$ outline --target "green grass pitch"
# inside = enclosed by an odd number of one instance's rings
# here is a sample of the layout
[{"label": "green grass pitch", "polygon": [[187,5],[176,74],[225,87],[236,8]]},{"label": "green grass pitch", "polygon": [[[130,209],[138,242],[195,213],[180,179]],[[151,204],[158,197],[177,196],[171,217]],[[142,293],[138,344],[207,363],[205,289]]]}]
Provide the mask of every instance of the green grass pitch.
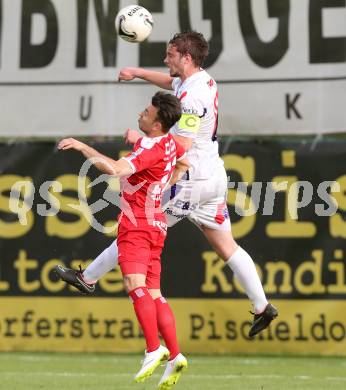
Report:
[{"label": "green grass pitch", "polygon": [[[309,389],[346,389],[346,359],[334,357],[252,356],[212,356],[193,355],[188,356],[189,366],[174,389],[201,390],[235,389],[250,390],[292,389],[296,390]],[[42,353],[0,353],[0,390],[24,390],[39,389],[60,390],[144,390],[155,389],[163,371],[163,367],[159,367],[152,377],[142,384],[133,383],[133,376],[139,367],[142,356],[138,355]]]}]

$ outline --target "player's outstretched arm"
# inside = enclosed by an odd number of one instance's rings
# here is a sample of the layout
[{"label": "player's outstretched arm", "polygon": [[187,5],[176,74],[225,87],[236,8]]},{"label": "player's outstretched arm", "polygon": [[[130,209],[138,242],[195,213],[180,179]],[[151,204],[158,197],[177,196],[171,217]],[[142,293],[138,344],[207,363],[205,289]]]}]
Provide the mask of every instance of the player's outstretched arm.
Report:
[{"label": "player's outstretched arm", "polygon": [[167,74],[162,72],[153,71],[141,68],[128,67],[121,69],[118,75],[118,81],[130,81],[136,78],[142,79],[156,85],[161,88],[169,90],[172,90],[172,82],[173,78]]},{"label": "player's outstretched arm", "polygon": [[73,138],[67,138],[60,141],[58,145],[58,150],[64,150],[73,149],[82,153],[96,168],[105,173],[114,176],[118,177],[130,175],[134,172],[130,164],[125,160],[121,159],[116,161],[100,153],[95,149],[82,142],[77,140]]},{"label": "player's outstretched arm", "polygon": [[170,186],[174,185],[177,181],[178,182],[189,168],[190,167],[188,159],[186,157],[176,162],[176,164],[170,180],[169,183]]}]

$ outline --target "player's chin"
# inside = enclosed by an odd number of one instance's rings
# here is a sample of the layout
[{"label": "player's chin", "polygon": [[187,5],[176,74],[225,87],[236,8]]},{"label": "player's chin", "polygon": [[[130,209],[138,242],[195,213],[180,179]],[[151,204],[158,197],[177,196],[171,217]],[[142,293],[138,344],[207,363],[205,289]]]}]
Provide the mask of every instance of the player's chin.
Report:
[{"label": "player's chin", "polygon": [[169,68],[170,76],[173,77],[179,77],[179,75],[177,71],[175,69]]}]

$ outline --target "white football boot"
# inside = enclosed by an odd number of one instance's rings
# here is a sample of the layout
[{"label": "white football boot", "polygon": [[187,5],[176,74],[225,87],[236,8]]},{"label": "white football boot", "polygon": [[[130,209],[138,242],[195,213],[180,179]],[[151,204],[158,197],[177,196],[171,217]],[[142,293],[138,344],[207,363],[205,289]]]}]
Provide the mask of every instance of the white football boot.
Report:
[{"label": "white football boot", "polygon": [[150,352],[145,352],[145,356],[142,362],[142,366],[138,373],[134,377],[135,382],[142,382],[152,375],[154,371],[160,364],[168,359],[170,354],[168,349],[161,345],[157,350]]},{"label": "white football boot", "polygon": [[183,355],[179,353],[173,360],[167,362],[166,368],[164,373],[159,383],[158,388],[160,390],[168,390],[172,388],[177,382],[180,377],[181,373],[186,369],[188,364],[186,359]]}]

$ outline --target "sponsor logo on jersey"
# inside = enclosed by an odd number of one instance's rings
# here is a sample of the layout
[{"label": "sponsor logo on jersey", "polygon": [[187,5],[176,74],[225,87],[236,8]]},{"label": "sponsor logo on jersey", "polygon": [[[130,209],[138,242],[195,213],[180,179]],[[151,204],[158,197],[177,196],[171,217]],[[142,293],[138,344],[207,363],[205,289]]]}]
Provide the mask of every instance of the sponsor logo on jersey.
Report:
[{"label": "sponsor logo on jersey", "polygon": [[155,219],[152,223],[153,226],[159,228],[162,232],[166,233],[167,231],[167,224],[165,222],[161,221],[155,221]]},{"label": "sponsor logo on jersey", "polygon": [[188,201],[184,201],[179,199],[174,203],[174,207],[179,208],[183,210],[188,210],[192,211],[196,209],[198,205],[198,203],[191,203]]},{"label": "sponsor logo on jersey", "polygon": [[182,113],[185,114],[198,115],[198,113],[197,109],[185,107],[183,105],[182,109]]},{"label": "sponsor logo on jersey", "polygon": [[172,209],[168,208],[164,211],[165,214],[169,214],[170,215],[178,220],[184,219],[187,216],[183,214],[178,214],[174,213]]}]

